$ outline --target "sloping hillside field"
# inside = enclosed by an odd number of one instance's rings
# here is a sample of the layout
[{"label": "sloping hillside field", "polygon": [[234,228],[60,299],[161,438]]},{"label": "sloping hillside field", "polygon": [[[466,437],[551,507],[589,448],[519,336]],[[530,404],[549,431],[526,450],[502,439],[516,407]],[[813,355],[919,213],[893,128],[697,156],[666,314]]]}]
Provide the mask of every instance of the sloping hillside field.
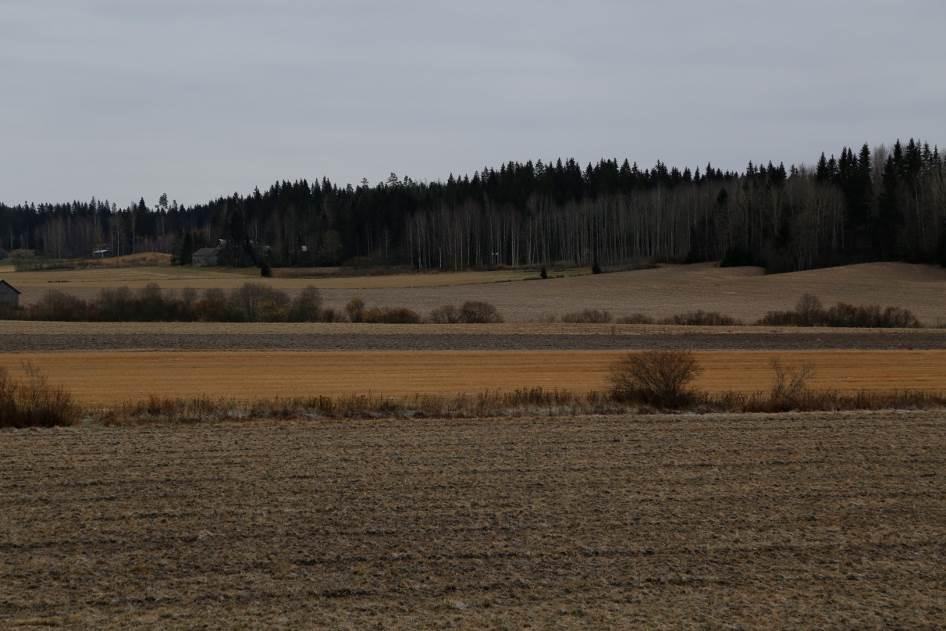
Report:
[{"label": "sloping hillside field", "polygon": [[946,618],[946,421],[941,413],[876,413],[836,415],[627,417],[450,421],[334,421],[114,428],[0,432],[0,627],[129,628],[239,627],[284,628],[935,628]]},{"label": "sloping hillside field", "polygon": [[840,301],[856,304],[882,303],[911,309],[927,325],[946,324],[946,268],[898,263],[872,263],[766,276],[760,268],[719,268],[710,264],[682,265],[593,275],[569,271],[564,277],[539,280],[537,272],[525,270],[342,277],[282,278],[262,279],[252,271],[180,267],[148,267],[38,272],[0,272],[0,277],[21,288],[25,305],[35,301],[51,288],[91,299],[104,287],[129,286],[137,289],[153,282],[167,289],[198,288],[234,288],[248,281],[264,283],[294,293],[309,284],[321,288],[328,305],[340,309],[355,295],[374,305],[411,307],[425,314],[436,307],[475,299],[492,302],[509,321],[529,321],[586,309],[608,309],[616,316],[638,313],[661,318],[696,309],[716,311],[752,322],[771,310],[791,308],[804,292],[816,293],[827,305]]}]

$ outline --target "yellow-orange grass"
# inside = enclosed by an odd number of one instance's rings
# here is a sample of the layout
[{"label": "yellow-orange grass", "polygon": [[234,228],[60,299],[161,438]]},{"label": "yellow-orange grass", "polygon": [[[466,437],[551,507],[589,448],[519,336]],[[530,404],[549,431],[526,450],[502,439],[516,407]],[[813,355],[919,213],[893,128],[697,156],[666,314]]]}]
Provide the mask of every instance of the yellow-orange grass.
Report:
[{"label": "yellow-orange grass", "polygon": [[[580,392],[605,388],[610,365],[623,353],[610,351],[520,351],[264,352],[118,352],[10,353],[0,356],[0,365],[17,374],[26,359],[47,373],[52,383],[65,385],[84,404],[105,404],[142,399],[152,395],[167,397],[198,397],[249,399],[376,393],[387,396],[404,396],[418,393],[449,394],[536,387]],[[771,385],[770,359],[778,357],[787,365],[813,364],[817,372],[811,384],[817,388],[881,391],[912,389],[940,392],[946,390],[946,351],[820,351],[786,352],[729,351],[696,353],[704,370],[696,386],[714,392],[730,390],[746,392],[765,390]]]}]

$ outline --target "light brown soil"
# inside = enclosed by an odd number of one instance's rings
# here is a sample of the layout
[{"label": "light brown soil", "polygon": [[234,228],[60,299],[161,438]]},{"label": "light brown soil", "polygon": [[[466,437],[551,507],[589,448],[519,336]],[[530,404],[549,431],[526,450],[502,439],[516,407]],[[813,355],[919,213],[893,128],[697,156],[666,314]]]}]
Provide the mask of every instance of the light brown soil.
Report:
[{"label": "light brown soil", "polygon": [[608,628],[935,628],[946,619],[946,420],[942,413],[439,421],[314,422],[0,432],[0,628],[60,625],[78,628]]},{"label": "light brown soil", "polygon": [[[417,394],[455,395],[538,387],[579,392],[607,389],[609,369],[624,353],[613,351],[443,351],[287,352],[251,351],[216,352],[196,351],[170,352],[102,352],[0,353],[0,365],[18,376],[26,360],[44,372],[54,384],[65,386],[81,403],[104,405],[146,399],[151,395],[174,398],[206,397],[244,400],[369,394],[402,397]],[[710,392],[735,391],[750,393],[769,390],[772,380],[771,360],[778,358],[787,366],[812,365],[816,370],[810,386],[846,392],[916,390],[939,393],[946,392],[946,351],[710,351],[696,353],[703,371],[694,386]]]}]

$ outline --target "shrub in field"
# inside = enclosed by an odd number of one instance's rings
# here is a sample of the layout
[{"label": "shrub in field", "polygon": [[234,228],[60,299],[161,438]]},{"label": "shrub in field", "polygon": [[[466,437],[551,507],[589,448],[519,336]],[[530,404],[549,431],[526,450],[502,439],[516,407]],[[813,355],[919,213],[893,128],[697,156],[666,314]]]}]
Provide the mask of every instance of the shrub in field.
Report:
[{"label": "shrub in field", "polygon": [[920,326],[920,322],[912,312],[907,309],[892,306],[884,308],[877,305],[852,305],[845,303],[839,303],[826,309],[817,297],[805,293],[800,299],[794,310],[784,311],[770,311],[757,324],[773,326],[811,326],[873,328],[916,328]]},{"label": "shrub in field", "polygon": [[239,321],[254,322],[274,322],[286,320],[290,304],[290,300],[287,294],[262,284],[256,283],[246,283],[241,287],[232,291],[228,299],[229,310]]},{"label": "shrub in field", "polygon": [[504,321],[495,306],[489,303],[481,301],[466,301],[460,308],[460,317],[462,322],[467,323],[496,323]]},{"label": "shrub in field", "polygon": [[422,322],[421,316],[413,310],[402,307],[374,307],[365,310],[361,321],[368,323],[413,324]]},{"label": "shrub in field", "polygon": [[321,322],[344,322],[346,319],[345,315],[339,311],[333,308],[326,308],[321,311]]},{"label": "shrub in field", "polygon": [[815,326],[817,322],[823,318],[824,308],[819,298],[811,293],[805,293],[799,300],[796,306],[795,313],[798,319],[798,324],[802,326]]},{"label": "shrub in field", "polygon": [[649,351],[641,353],[629,354],[613,366],[609,378],[611,386],[610,392],[613,398],[620,401],[638,401],[646,404],[669,408],[680,407],[692,402],[695,398],[689,387],[701,370],[693,353],[688,351]]},{"label": "shrub in field", "polygon": [[348,317],[351,322],[356,323],[364,321],[365,305],[364,300],[358,297],[353,297],[348,303],[345,308]]},{"label": "shrub in field", "polygon": [[230,309],[226,294],[222,289],[212,288],[205,291],[202,298],[196,303],[195,307],[197,319],[204,321],[230,321],[235,319],[230,313]]},{"label": "shrub in field", "polygon": [[654,324],[655,320],[652,317],[639,313],[619,317],[615,322],[619,324]]},{"label": "shrub in field", "polygon": [[5,369],[0,368],[0,427],[47,427],[75,424],[79,419],[80,410],[73,400],[71,395],[61,388],[50,385],[46,377],[31,365],[25,365],[26,379],[18,381],[13,380]]},{"label": "shrub in field", "polygon": [[661,321],[662,324],[678,325],[705,326],[731,326],[741,324],[740,320],[715,312],[706,312],[698,309],[697,311],[679,314],[666,318]]},{"label": "shrub in field", "polygon": [[814,367],[808,363],[799,367],[787,367],[778,359],[772,359],[771,366],[773,373],[773,384],[769,394],[770,411],[785,411],[802,408],[806,400],[810,398],[811,394],[808,383],[814,374]]},{"label": "shrub in field", "polygon": [[132,291],[127,287],[115,287],[101,290],[96,301],[96,314],[97,318],[105,321],[126,321],[132,319],[134,315],[134,301]]},{"label": "shrub in field", "polygon": [[444,305],[434,309],[430,312],[429,319],[430,322],[440,324],[451,324],[461,322],[461,314],[459,309],[452,305]]},{"label": "shrub in field", "polygon": [[452,305],[445,305],[432,310],[429,316],[429,322],[444,324],[457,323],[475,324],[480,323],[495,323],[504,321],[495,306],[489,303],[478,301],[469,301],[464,303],[458,308]]},{"label": "shrub in field", "polygon": [[177,316],[175,319],[183,321],[192,321],[196,319],[196,306],[198,299],[198,291],[192,288],[183,288],[180,293],[180,297],[177,301],[177,308],[176,312]]},{"label": "shrub in field", "polygon": [[30,319],[56,321],[81,321],[88,320],[90,315],[90,307],[86,301],[60,291],[52,290],[48,292],[29,308],[28,312]]},{"label": "shrub in field", "polygon": [[613,319],[611,313],[605,310],[589,309],[585,309],[584,311],[569,313],[562,316],[562,322],[571,323],[610,323]]},{"label": "shrub in field", "polygon": [[302,290],[302,292],[293,299],[288,311],[288,320],[295,322],[313,322],[322,320],[322,298],[321,294],[317,288],[309,286]]}]

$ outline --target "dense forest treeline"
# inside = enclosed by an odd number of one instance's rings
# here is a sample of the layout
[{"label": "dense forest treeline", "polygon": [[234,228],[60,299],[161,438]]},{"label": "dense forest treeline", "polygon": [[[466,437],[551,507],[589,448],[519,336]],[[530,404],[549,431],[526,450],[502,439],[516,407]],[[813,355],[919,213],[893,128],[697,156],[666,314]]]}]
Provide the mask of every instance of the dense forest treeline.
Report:
[{"label": "dense forest treeline", "polygon": [[163,197],[151,208],[143,201],[122,209],[105,201],[0,206],[0,247],[10,250],[29,249],[49,258],[87,257],[95,249],[108,249],[113,256],[146,251],[170,252],[182,263],[189,263],[196,248],[223,243],[220,262],[230,265],[310,266],[348,264],[409,265],[421,270],[520,265],[618,265],[643,259],[676,262],[721,260],[728,264],[757,264],[778,272],[868,260],[900,260],[946,264],[946,165],[937,148],[912,140],[889,147],[842,149],[839,157],[822,155],[814,167],[750,163],[742,172],[723,172],[709,165],[697,170],[670,168],[660,162],[646,170],[626,161],[605,160],[582,167],[574,161],[511,163],[443,181],[423,183],[392,175],[383,183],[341,187],[327,180],[280,182],[265,190],[185,207]]}]

